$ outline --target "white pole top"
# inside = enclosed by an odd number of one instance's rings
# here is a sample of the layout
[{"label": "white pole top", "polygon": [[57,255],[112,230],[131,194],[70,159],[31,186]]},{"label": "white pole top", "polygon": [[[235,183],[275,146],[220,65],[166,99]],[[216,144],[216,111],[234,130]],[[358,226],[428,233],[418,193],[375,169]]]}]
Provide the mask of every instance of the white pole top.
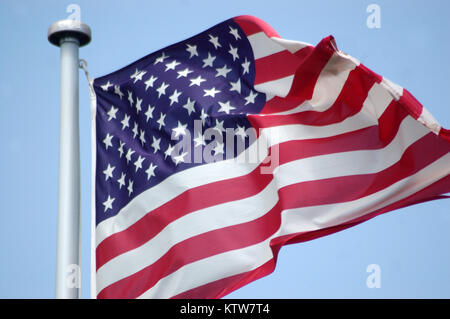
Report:
[{"label": "white pole top", "polygon": [[78,39],[80,47],[86,45],[91,41],[91,30],[89,26],[85,24],[80,21],[68,19],[69,20],[60,20],[55,22],[49,27],[48,32],[48,38],[49,42],[59,47],[61,39],[68,37],[72,37]]}]

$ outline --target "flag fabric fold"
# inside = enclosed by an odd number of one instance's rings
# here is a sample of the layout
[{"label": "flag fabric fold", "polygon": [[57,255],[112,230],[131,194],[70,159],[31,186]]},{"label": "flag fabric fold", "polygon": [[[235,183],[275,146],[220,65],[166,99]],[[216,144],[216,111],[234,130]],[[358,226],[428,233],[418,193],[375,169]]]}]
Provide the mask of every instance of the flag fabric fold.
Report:
[{"label": "flag fabric fold", "polygon": [[405,89],[370,70],[354,58],[339,50],[332,35],[315,45],[281,38],[271,26],[256,17],[239,16],[219,24],[193,37],[153,53],[115,72],[93,80],[93,190],[94,236],[93,242],[95,290],[97,298],[219,298],[252,281],[269,274],[274,270],[279,249],[284,245],[306,241],[351,227],[383,213],[420,202],[441,198],[450,191],[450,133]]}]

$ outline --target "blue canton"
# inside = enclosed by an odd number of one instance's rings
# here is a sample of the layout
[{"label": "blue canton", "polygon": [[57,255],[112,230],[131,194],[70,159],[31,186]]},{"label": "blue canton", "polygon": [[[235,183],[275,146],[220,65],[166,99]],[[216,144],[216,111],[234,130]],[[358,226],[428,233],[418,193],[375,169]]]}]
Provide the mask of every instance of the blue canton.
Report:
[{"label": "blue canton", "polygon": [[[264,105],[266,96],[254,90],[255,67],[253,55],[249,41],[238,25],[232,20],[228,20],[198,35],[149,55],[120,70],[103,77],[95,79],[94,86],[97,101],[96,126],[96,223],[115,215],[137,195],[158,184],[173,174],[192,167],[206,164],[205,158],[195,161],[192,154],[197,151],[210,153],[214,162],[234,157],[243,150],[234,149],[228,150],[224,145],[226,130],[233,129],[247,148],[251,141],[244,131],[252,127],[246,115],[259,113]],[[212,138],[203,134],[209,128],[223,138]],[[184,138],[186,143],[179,143]]]}]

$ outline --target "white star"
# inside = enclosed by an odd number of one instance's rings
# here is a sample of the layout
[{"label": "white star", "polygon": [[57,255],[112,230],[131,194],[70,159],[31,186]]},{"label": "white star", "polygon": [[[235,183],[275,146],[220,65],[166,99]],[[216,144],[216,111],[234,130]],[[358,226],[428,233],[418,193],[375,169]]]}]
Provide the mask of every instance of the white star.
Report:
[{"label": "white star", "polygon": [[214,157],[215,156],[219,154],[224,154],[224,143],[221,143],[217,141],[216,143],[217,143],[215,147],[213,149],[214,153]]},{"label": "white star", "polygon": [[134,83],[138,82],[136,81],[142,80],[143,75],[144,75],[148,72],[143,70],[142,71],[138,71],[138,69],[136,69],[136,73],[131,76],[130,77],[130,78],[134,78]]},{"label": "white star", "polygon": [[209,96],[213,97],[214,99],[215,95],[216,94],[222,92],[220,91],[215,89],[215,87],[212,87],[214,88],[207,90],[208,89],[204,89],[205,95],[204,93],[204,97]]},{"label": "white star", "polygon": [[119,189],[121,189],[121,187],[125,185],[125,178],[126,174],[122,172],[121,175],[120,179],[117,180],[117,181],[119,184]]},{"label": "white star", "polygon": [[155,176],[155,173],[154,172],[157,167],[156,165],[152,165],[154,164],[152,163],[151,162],[147,170],[145,171],[147,175],[147,180],[148,180],[153,176]]},{"label": "white star", "polygon": [[174,59],[171,63],[167,63],[166,66],[165,72],[167,72],[169,70],[175,70],[175,67],[179,65],[180,63],[175,60]]},{"label": "white star", "polygon": [[131,149],[128,149],[126,156],[125,155],[127,161],[127,165],[131,160],[131,155],[136,152],[134,151],[130,148]]},{"label": "white star", "polygon": [[239,59],[239,56],[237,52],[237,50],[239,49],[235,48],[230,44],[230,50],[228,51],[233,57],[233,61],[235,61],[235,59]]},{"label": "white star", "polygon": [[244,104],[246,105],[250,103],[254,104],[255,103],[255,99],[258,94],[258,93],[252,91],[251,90],[249,94],[246,98],[245,96],[246,103]]},{"label": "white star", "polygon": [[193,72],[194,71],[192,71],[187,68],[186,69],[182,71],[178,71],[177,73],[178,73],[177,79],[181,77],[187,77],[187,75]]},{"label": "white star", "polygon": [[172,156],[172,152],[174,151],[175,147],[174,147],[169,144],[168,147],[164,153],[165,154],[165,158],[166,160],[167,156]]},{"label": "white star", "polygon": [[140,135],[139,139],[140,139],[142,145],[144,145],[146,143],[145,136],[145,132],[144,130],[140,130]]},{"label": "white star", "polygon": [[161,138],[156,139],[154,135],[152,138],[153,138],[153,143],[151,145],[152,148],[154,148],[154,153],[156,153],[159,149],[160,151],[160,146]]},{"label": "white star", "polygon": [[224,122],[225,121],[221,121],[219,122],[216,118],[216,124],[214,128],[213,129],[217,130],[219,133],[224,132],[225,132],[225,130],[223,126]]},{"label": "white star", "polygon": [[149,119],[149,118],[153,118],[153,112],[155,108],[156,107],[152,107],[149,103],[147,111],[145,112],[146,118],[147,123]]},{"label": "white star", "polygon": [[235,40],[237,40],[241,38],[240,36],[237,28],[235,29],[230,26],[229,25],[230,30],[229,33],[233,35],[235,38]]},{"label": "white star", "polygon": [[216,56],[211,56],[211,55],[208,51],[208,58],[204,59],[203,60],[203,64],[202,68],[205,68],[207,66],[213,67],[213,63],[216,58]]},{"label": "white star", "polygon": [[120,154],[120,158],[121,158],[124,152],[123,147],[125,144],[125,143],[119,140],[119,145],[120,143],[118,150]]},{"label": "white star", "polygon": [[245,59],[245,62],[241,64],[243,69],[243,75],[247,73],[249,73],[249,71],[250,61],[247,60],[247,56]]},{"label": "white star", "polygon": [[133,102],[132,91],[131,93],[128,89],[127,93],[128,91],[128,100],[130,104],[130,106],[133,106],[134,100]]},{"label": "white star", "polygon": [[154,82],[159,78],[153,76],[152,74],[148,79],[148,80],[144,82],[146,86],[145,89],[146,91],[148,88],[149,87],[153,87]]},{"label": "white star", "polygon": [[133,181],[131,180],[129,180],[129,183],[127,189],[129,193],[129,197],[133,191]]},{"label": "white star", "polygon": [[206,145],[206,143],[203,135],[199,132],[198,133],[198,137],[193,139],[193,140],[195,143],[195,147],[202,145]]},{"label": "white star", "polygon": [[129,77],[132,79],[136,78],[136,77],[139,73],[140,72],[136,67],[136,71]]},{"label": "white star", "polygon": [[236,108],[230,105],[230,101],[225,102],[227,103],[219,102],[218,102],[220,106],[220,110],[219,108],[218,112],[226,112],[224,113],[229,114],[231,110],[235,109]]},{"label": "white star", "polygon": [[175,137],[176,138],[180,135],[186,135],[186,130],[187,124],[182,125],[180,121],[178,121],[178,126],[172,130],[175,134],[174,138]]},{"label": "white star", "polygon": [[114,202],[115,198],[111,198],[109,194],[108,197],[106,201],[102,203],[105,207],[104,212],[105,212],[109,209],[113,210],[112,209],[112,203]]},{"label": "white star", "polygon": [[119,85],[115,85],[114,88],[114,93],[118,95],[119,95],[119,96],[122,101],[122,97],[125,95],[121,92],[120,87]]},{"label": "white star", "polygon": [[142,157],[139,155],[137,160],[134,163],[134,164],[136,168],[136,173],[138,170],[138,169],[142,168],[142,163],[145,159],[146,158]]},{"label": "white star", "polygon": [[116,108],[112,105],[110,110],[107,113],[109,117],[108,116],[108,120],[109,122],[112,118],[116,119],[116,114],[118,110],[118,108]]},{"label": "white star", "polygon": [[156,90],[158,93],[158,98],[162,97],[161,96],[161,95],[165,95],[166,94],[165,91],[169,85],[164,82],[163,82],[160,87]]},{"label": "white star", "polygon": [[184,157],[185,156],[187,155],[187,152],[181,152],[183,153],[178,155],[174,157],[173,156],[173,160],[175,163],[177,165],[182,162],[185,162]]},{"label": "white star", "polygon": [[209,117],[207,113],[206,114],[203,108],[201,111],[200,119],[201,117],[202,125],[206,124],[205,123],[205,121],[207,117]]},{"label": "white star", "polygon": [[154,65],[159,64],[157,63],[162,63],[165,59],[169,57],[170,56],[166,56],[164,52],[162,52],[162,55],[155,60]]},{"label": "white star", "polygon": [[108,164],[107,168],[102,172],[105,174],[105,180],[106,182],[109,178],[113,178],[113,174],[112,173],[115,168],[116,167],[112,166],[108,163]]},{"label": "white star", "polygon": [[136,106],[137,114],[140,114],[138,113],[142,110],[141,107],[142,99],[139,99],[137,96],[136,98]]},{"label": "white star", "polygon": [[193,46],[189,44],[185,44],[187,45],[186,52],[187,50],[190,54],[189,59],[193,57],[194,56],[198,56],[197,47],[198,46],[194,45]]},{"label": "white star", "polygon": [[229,70],[225,64],[222,68],[216,68],[217,73],[216,73],[215,77],[223,76],[225,79],[227,75],[231,70],[230,68]]},{"label": "white star", "polygon": [[150,86],[153,87],[153,83],[155,83],[155,82],[158,78],[158,77],[151,75],[150,76],[147,81],[143,82],[145,83],[145,88],[146,92],[147,90]]},{"label": "white star", "polygon": [[195,85],[200,86],[202,82],[207,81],[204,79],[199,75],[198,77],[194,79],[190,79],[191,84],[189,86]]},{"label": "white star", "polygon": [[109,87],[113,86],[114,85],[109,82],[111,81],[106,81],[108,82],[100,87],[105,91],[108,91]]},{"label": "white star", "polygon": [[159,125],[159,130],[161,130],[162,126],[165,126],[164,120],[166,116],[166,114],[163,114],[161,111],[160,116],[160,117],[157,122]]},{"label": "white star", "polygon": [[122,121],[121,122],[122,126],[122,130],[126,129],[125,128],[125,127],[129,127],[129,124],[130,116],[129,116],[126,114],[124,114],[124,117]]},{"label": "white star", "polygon": [[244,125],[243,127],[239,126],[239,125],[238,123],[237,128],[235,132],[235,135],[240,136],[244,141],[247,136],[248,136],[245,130],[245,129]]},{"label": "white star", "polygon": [[174,102],[178,103],[178,98],[182,93],[181,91],[179,92],[175,89],[172,95],[169,97],[170,101],[170,107]]},{"label": "white star", "polygon": [[107,134],[105,138],[104,138],[103,142],[107,151],[108,147],[112,147],[112,140],[113,136],[108,133]]},{"label": "white star", "polygon": [[133,138],[137,138],[136,137],[138,134],[138,126],[137,122],[134,122],[134,126],[132,130],[133,134]]},{"label": "white star", "polygon": [[135,83],[140,80],[142,81],[142,77],[148,72],[144,70],[142,70],[136,77],[134,81],[134,83]]},{"label": "white star", "polygon": [[240,79],[239,79],[235,82],[230,82],[231,86],[230,91],[235,91],[239,93],[241,93],[241,86]]},{"label": "white star", "polygon": [[219,47],[221,47],[221,43],[220,45],[218,37],[215,37],[210,34],[207,36],[209,36],[209,40],[208,41],[212,43],[214,46],[216,50]]},{"label": "white star", "polygon": [[195,101],[193,99],[192,102],[189,96],[188,99],[186,103],[186,104],[183,105],[183,109],[184,108],[188,111],[188,115],[191,115],[192,112],[195,112],[194,105]]}]

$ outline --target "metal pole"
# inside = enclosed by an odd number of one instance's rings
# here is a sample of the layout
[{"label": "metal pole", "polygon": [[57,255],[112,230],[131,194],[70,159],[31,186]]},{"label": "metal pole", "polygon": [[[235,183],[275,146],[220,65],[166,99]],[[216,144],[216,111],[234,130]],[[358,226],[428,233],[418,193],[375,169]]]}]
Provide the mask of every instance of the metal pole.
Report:
[{"label": "metal pole", "polygon": [[56,298],[73,299],[80,297],[80,285],[81,275],[79,262],[80,252],[80,164],[79,139],[79,108],[78,104],[79,86],[79,60],[78,55],[79,47],[88,44],[91,38],[91,33],[88,26],[76,20],[63,20],[53,23],[48,29],[48,40],[53,44],[61,48],[60,107],[59,173],[58,182],[58,224],[57,247],[56,278]]}]

